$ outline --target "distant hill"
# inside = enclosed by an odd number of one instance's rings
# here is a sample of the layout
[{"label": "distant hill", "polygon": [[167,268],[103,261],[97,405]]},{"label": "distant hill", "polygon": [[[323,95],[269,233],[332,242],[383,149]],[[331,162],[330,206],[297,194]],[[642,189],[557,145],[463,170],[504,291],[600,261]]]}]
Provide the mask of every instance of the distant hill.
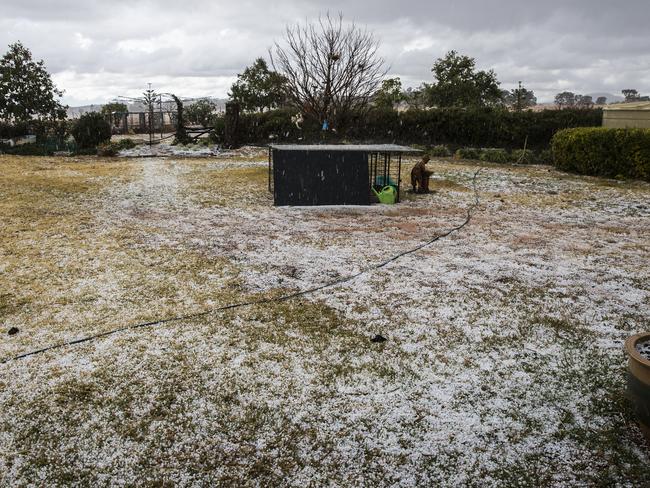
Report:
[{"label": "distant hill", "polygon": [[615,95],[610,93],[600,92],[595,92],[597,93],[592,93],[586,94],[590,96],[591,96],[594,102],[600,97],[606,97],[607,99],[607,103],[613,103],[625,101],[623,96]]},{"label": "distant hill", "polygon": [[[68,118],[78,118],[85,113],[102,111],[101,110],[104,104],[90,104],[92,105],[77,106],[68,108],[67,113]],[[185,106],[189,106],[199,100],[206,98],[216,104],[217,111],[224,111],[227,100],[218,98],[208,97],[203,97],[191,98],[187,97],[182,99]],[[147,110],[142,104],[134,103],[127,103],[127,105],[129,112],[143,112]]]}]

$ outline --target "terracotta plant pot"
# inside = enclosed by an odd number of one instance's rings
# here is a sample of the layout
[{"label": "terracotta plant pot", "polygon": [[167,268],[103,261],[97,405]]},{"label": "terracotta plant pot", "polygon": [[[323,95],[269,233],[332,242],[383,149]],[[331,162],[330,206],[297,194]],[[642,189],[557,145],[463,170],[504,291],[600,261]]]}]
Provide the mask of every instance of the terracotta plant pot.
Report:
[{"label": "terracotta plant pot", "polygon": [[643,333],[628,338],[625,343],[625,349],[628,356],[628,393],[630,398],[633,403],[635,412],[640,424],[641,429],[649,443],[650,441],[650,360],[643,357],[637,349],[637,344],[643,344],[650,341],[650,333]]}]

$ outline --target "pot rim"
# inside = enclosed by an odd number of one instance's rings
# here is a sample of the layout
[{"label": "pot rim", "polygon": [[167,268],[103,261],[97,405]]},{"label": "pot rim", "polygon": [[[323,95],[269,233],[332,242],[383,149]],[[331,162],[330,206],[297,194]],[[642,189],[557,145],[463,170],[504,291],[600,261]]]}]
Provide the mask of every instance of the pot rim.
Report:
[{"label": "pot rim", "polygon": [[650,368],[650,360],[643,358],[636,348],[636,344],[640,342],[650,341],[650,332],[646,332],[630,336],[625,342],[625,348],[626,352],[629,356],[645,366]]}]

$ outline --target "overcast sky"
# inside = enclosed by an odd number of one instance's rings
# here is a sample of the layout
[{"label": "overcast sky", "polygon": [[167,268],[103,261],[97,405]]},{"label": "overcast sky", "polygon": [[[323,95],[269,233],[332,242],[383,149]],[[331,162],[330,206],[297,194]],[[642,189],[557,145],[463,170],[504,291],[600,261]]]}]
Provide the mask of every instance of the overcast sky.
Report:
[{"label": "overcast sky", "polygon": [[171,91],[183,96],[225,96],[236,75],[259,56],[265,56],[269,46],[282,36],[285,24],[315,19],[322,12],[343,12],[345,18],[372,29],[381,42],[381,54],[390,67],[390,76],[401,76],[404,86],[416,86],[432,79],[430,70],[434,60],[452,49],[475,57],[480,68],[495,70],[503,88],[513,88],[519,79],[543,101],[550,101],[558,91],[619,93],[624,88],[633,88],[650,95],[650,35],[648,31],[649,0],[539,0],[534,2],[521,0],[397,0],[393,1],[239,0],[224,1],[140,0],[0,0],[0,42],[3,46],[20,39],[40,59],[44,60],[58,87],[65,90],[64,102],[72,106],[106,101],[120,95],[139,95],[150,81],[158,91]]}]

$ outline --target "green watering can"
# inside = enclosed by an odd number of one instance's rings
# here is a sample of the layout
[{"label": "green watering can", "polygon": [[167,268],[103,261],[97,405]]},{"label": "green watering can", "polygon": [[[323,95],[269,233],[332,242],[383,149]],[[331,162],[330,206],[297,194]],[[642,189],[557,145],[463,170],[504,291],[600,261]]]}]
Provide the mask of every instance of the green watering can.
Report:
[{"label": "green watering can", "polygon": [[375,195],[376,195],[380,203],[385,204],[392,204],[396,203],[397,196],[397,192],[394,186],[384,186],[381,192],[377,192],[373,187],[372,190]]}]

